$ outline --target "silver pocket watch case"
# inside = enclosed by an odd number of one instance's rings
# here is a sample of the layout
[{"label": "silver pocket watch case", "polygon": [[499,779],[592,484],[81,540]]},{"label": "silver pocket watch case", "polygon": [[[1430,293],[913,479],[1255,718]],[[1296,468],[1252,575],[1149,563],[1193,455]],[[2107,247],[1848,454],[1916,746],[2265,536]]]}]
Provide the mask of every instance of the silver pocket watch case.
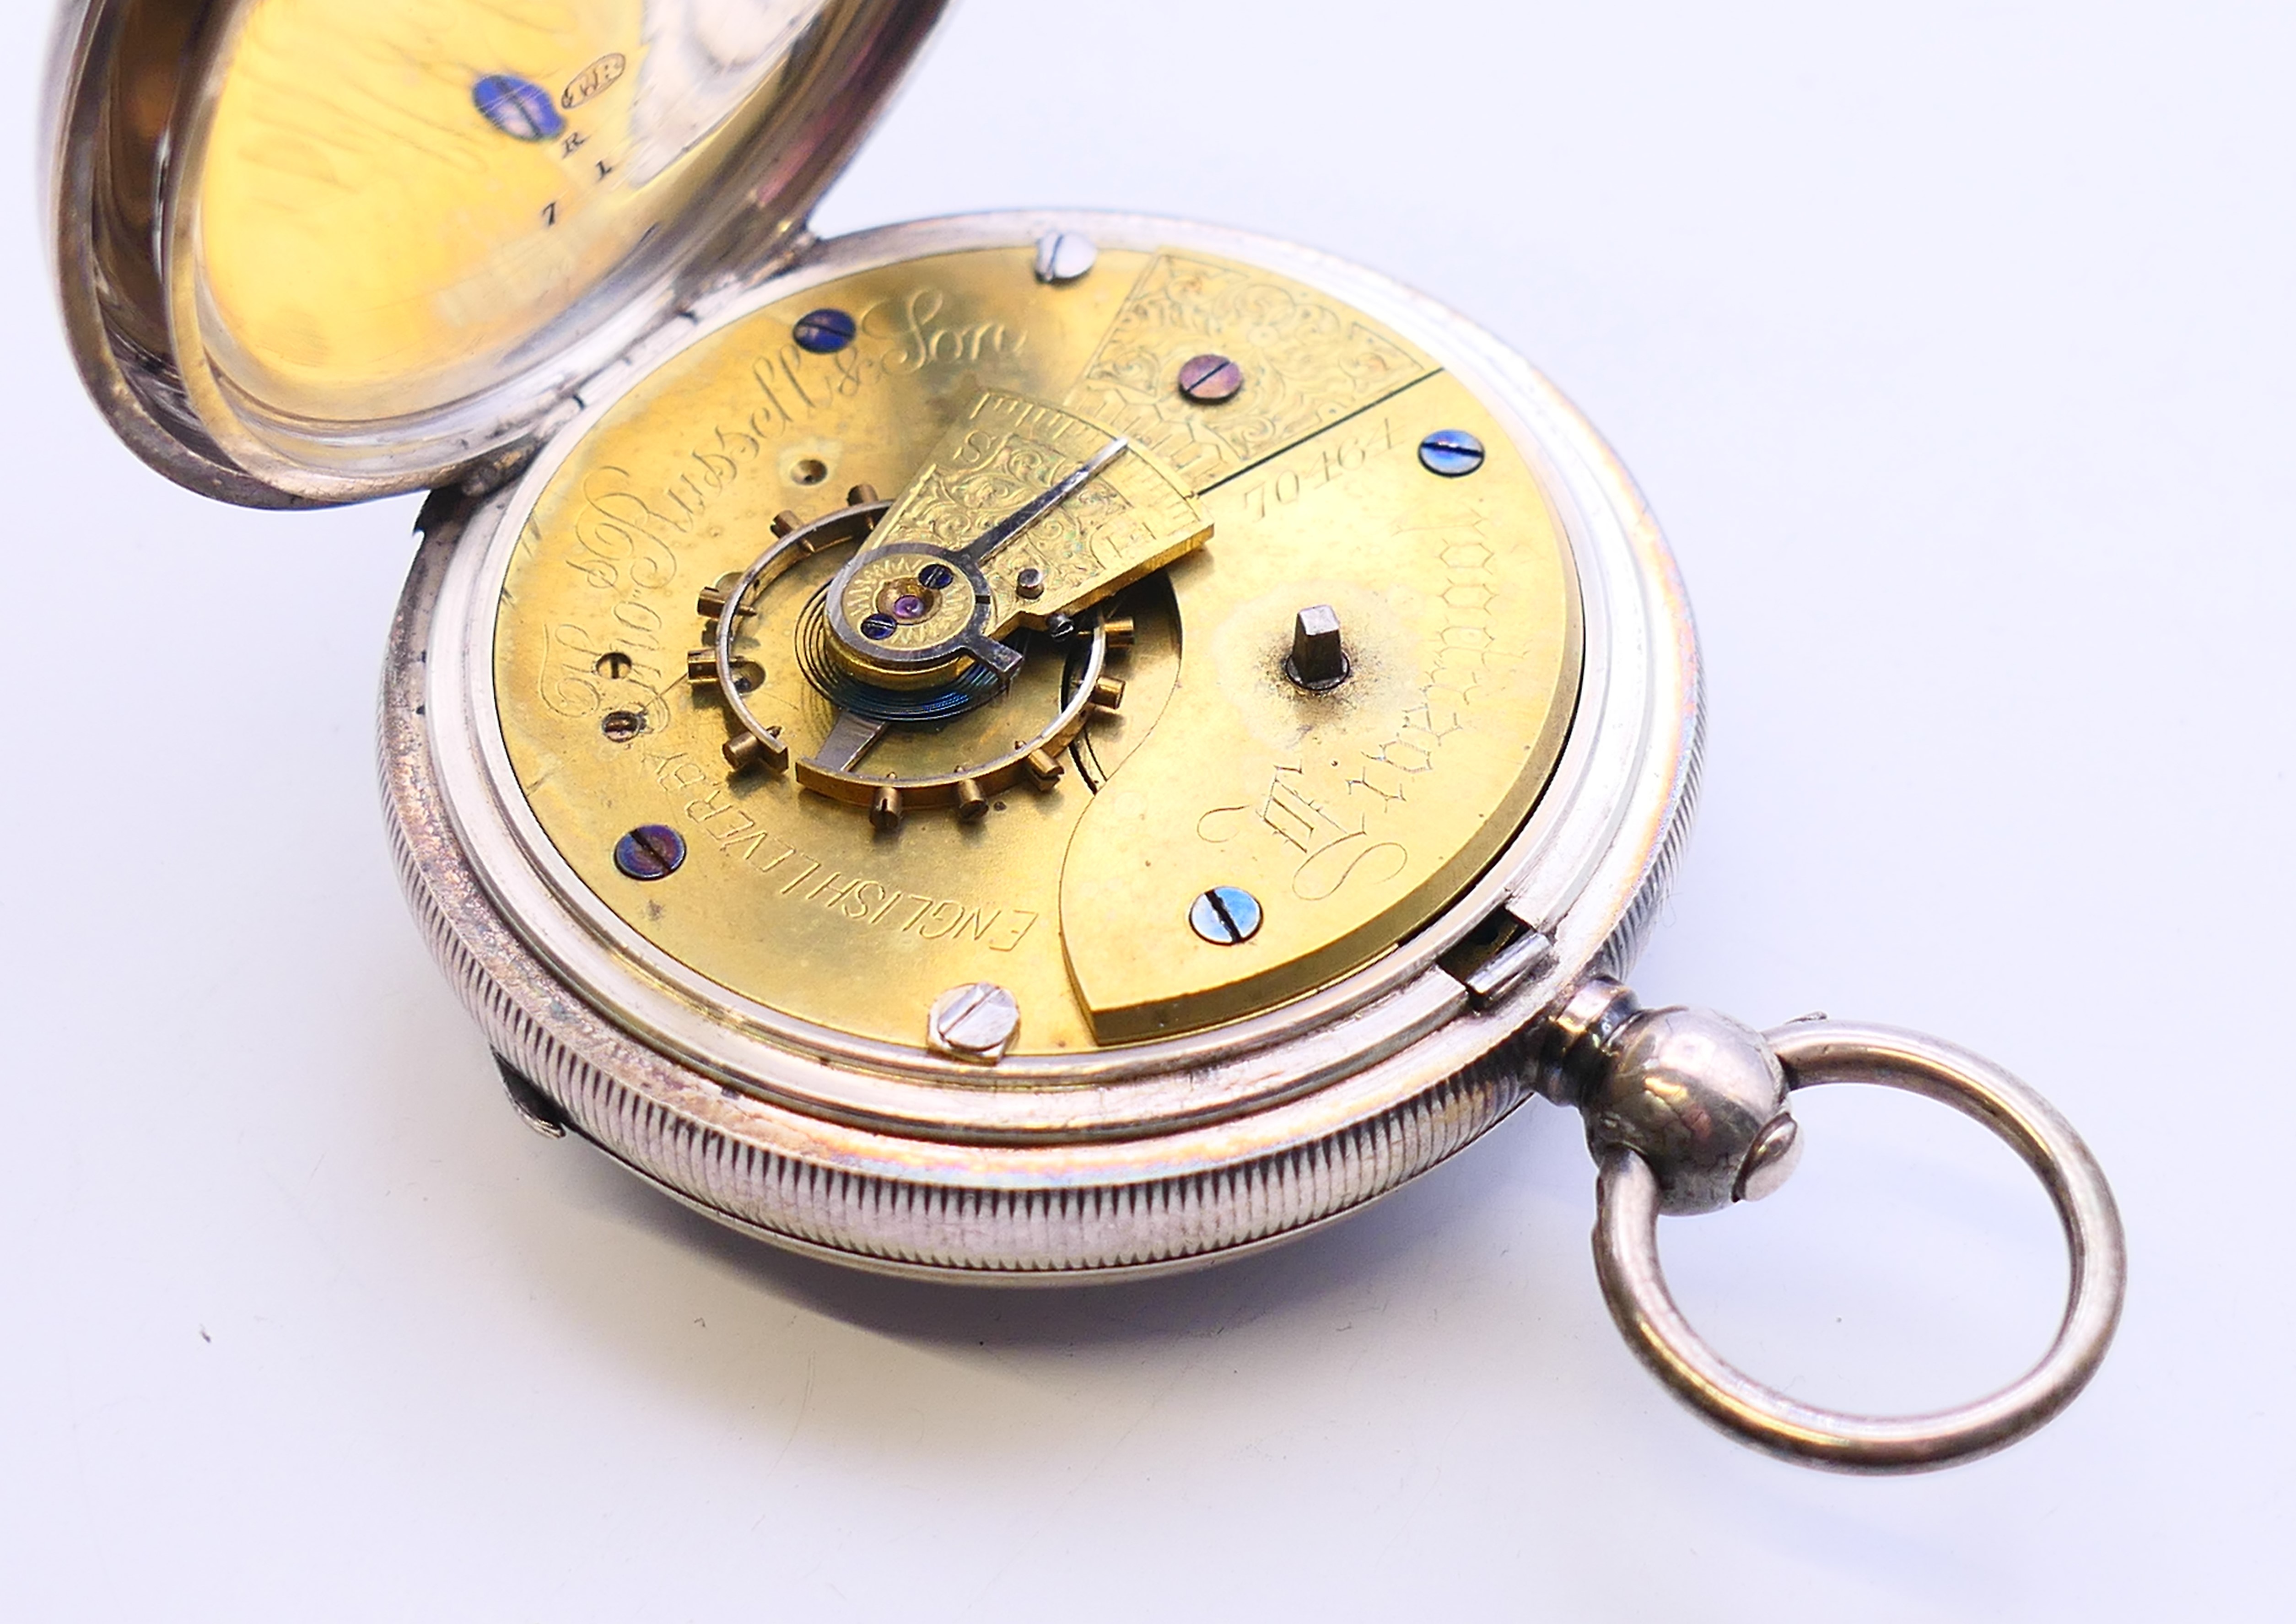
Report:
[{"label": "silver pocket watch case", "polygon": [[[783,1248],[886,1272],[1016,1285],[1182,1270],[1275,1243],[1343,1216],[1451,1155],[1536,1094],[1580,1109],[1600,1170],[1595,1262],[1611,1310],[1644,1363],[1710,1421],[1785,1457],[1854,1471],[1923,1469],[2002,1447],[2070,1402],[2110,1342],[2125,1271],[2112,1196],[2078,1136],[2031,1091],[1973,1054],[1890,1029],[1815,1021],[1762,1034],[1702,1010],[1644,1010],[1621,983],[1663,896],[1696,799],[1702,694],[1694,627],[1667,547],[1622,464],[1549,382],[1489,334],[1374,272],[1265,237],[1169,219],[1081,211],[985,213],[814,239],[804,221],[939,20],[931,0],[648,0],[523,8],[358,6],[345,0],[80,0],[61,21],[51,80],[49,216],[66,324],[85,381],[123,440],[165,476],[227,503],[296,507],[430,489],[384,667],[380,776],[400,881],[434,953],[497,1054],[512,1102],[541,1132],[578,1136],[700,1212]],[[2016,1146],[2051,1191],[2075,1259],[2064,1323],[2043,1361],[2004,1392],[1945,1415],[1896,1420],[1816,1412],[1730,1369],[1680,1317],[1657,1270],[1655,1218],[1766,1195],[1798,1152],[1791,1091],[1830,1080],[1912,1088],[1976,1117]]]}]

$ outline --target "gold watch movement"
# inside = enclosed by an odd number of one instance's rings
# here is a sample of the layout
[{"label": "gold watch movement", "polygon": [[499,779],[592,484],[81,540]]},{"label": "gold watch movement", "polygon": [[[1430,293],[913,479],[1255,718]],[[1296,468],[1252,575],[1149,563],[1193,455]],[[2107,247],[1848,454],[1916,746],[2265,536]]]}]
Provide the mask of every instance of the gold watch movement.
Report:
[{"label": "gold watch movement", "polygon": [[[1553,769],[1576,701],[1581,652],[1574,576],[1561,530],[1528,461],[1473,393],[1398,332],[1292,278],[1202,252],[1104,250],[1083,275],[1049,280],[1026,244],[929,255],[823,283],[760,307],[680,352],[589,424],[563,461],[531,478],[532,507],[493,582],[488,676],[514,794],[578,883],[582,907],[627,930],[663,975],[690,975],[801,1023],[977,1060],[1078,1054],[1259,1013],[1339,979],[1414,934],[1457,896],[1519,829]],[[943,996],[976,984],[996,988],[1013,1029],[970,1046],[932,1023]],[[1190,367],[1224,369],[1217,393],[1182,381]]]}]

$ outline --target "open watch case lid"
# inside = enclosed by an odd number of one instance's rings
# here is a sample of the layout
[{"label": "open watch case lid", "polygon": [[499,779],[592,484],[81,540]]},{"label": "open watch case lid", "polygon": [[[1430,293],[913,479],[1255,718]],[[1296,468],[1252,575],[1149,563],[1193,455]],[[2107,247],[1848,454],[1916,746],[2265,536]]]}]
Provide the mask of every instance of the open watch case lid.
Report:
[{"label": "open watch case lid", "polygon": [[432,487],[505,459],[572,410],[580,386],[721,282],[754,277],[802,241],[805,217],[876,119],[945,9],[945,0],[552,0],[512,10],[466,0],[71,0],[53,39],[45,107],[46,209],[67,330],[84,380],[123,440],[163,474],[205,495],[255,507],[335,504]]}]

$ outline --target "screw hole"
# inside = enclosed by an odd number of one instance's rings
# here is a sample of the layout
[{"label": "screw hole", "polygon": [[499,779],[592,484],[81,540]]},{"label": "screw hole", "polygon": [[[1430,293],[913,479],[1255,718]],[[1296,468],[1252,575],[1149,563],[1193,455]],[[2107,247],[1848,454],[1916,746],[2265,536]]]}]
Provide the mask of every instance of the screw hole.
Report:
[{"label": "screw hole", "polygon": [[614,651],[600,655],[593,666],[596,674],[610,680],[620,680],[627,676],[634,665],[632,658],[625,652]]},{"label": "screw hole", "polygon": [[764,682],[764,673],[761,666],[750,660],[735,660],[732,666],[735,692],[745,695],[756,690]]},{"label": "screw hole", "polygon": [[826,464],[817,458],[803,458],[793,464],[790,471],[789,477],[791,482],[800,486],[809,487],[818,485],[826,479],[828,472]]},{"label": "screw hole", "polygon": [[644,713],[626,710],[616,710],[606,713],[602,719],[601,727],[605,737],[611,742],[625,742],[644,731],[645,720]]}]

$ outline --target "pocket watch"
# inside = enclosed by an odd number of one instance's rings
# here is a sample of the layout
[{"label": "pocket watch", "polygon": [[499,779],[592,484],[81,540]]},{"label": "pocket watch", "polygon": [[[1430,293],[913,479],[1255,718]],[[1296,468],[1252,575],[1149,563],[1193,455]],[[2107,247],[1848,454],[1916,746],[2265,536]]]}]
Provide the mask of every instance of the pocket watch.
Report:
[{"label": "pocket watch", "polygon": [[[62,18],[50,83],[50,220],[65,318],[82,376],[122,439],[167,477],[228,503],[300,507],[430,489],[381,689],[381,786],[405,895],[535,1127],[582,1139],[706,1215],[775,1244],[860,1267],[986,1284],[1072,1283],[1210,1264],[1332,1222],[1443,1161],[1536,1095],[1579,1110],[1598,1168],[1597,1277],[1635,1352],[1698,1412],[1759,1448],[1844,1470],[1916,1470],[1998,1448],[2069,1403],[2098,1364],[2120,1312],[2124,1251],[2110,1191],[2075,1132],[2033,1092],[1974,1054],[1902,1030],[1816,1019],[1760,1034],[1710,1011],[1643,1008],[1621,982],[1665,892],[1696,792],[1702,694],[1692,619],[1662,538],[1619,460],[1546,379],[1471,323],[1371,271],[1283,242],[1184,221],[1078,211],[981,213],[816,239],[805,219],[937,22],[939,0],[77,1]],[[1794,1163],[1793,1089],[1849,1080],[1915,1090],[1971,1114],[2015,1146],[2052,1194],[2074,1259],[2063,1323],[2040,1364],[2005,1391],[1946,1414],[1893,1420],[1814,1410],[1731,1369],[1677,1312],[1657,1265],[1655,1219],[1765,1195]]]}]

